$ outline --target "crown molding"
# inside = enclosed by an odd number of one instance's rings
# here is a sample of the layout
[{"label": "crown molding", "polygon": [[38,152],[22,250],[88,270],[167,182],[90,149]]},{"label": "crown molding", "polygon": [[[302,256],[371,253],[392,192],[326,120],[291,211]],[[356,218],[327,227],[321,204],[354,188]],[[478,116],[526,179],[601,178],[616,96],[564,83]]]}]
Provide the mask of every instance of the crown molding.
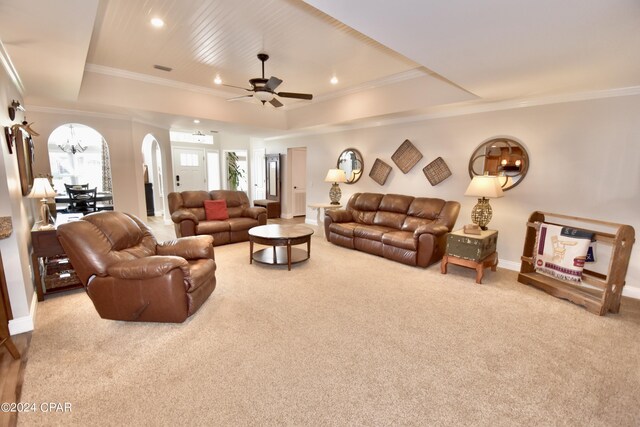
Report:
[{"label": "crown molding", "polygon": [[237,95],[227,91],[205,87],[154,76],[95,64],[87,63],[85,66],[85,71],[115,77],[123,78],[142,82],[152,84],[204,94],[222,97]]},{"label": "crown molding", "polygon": [[11,80],[22,97],[24,95],[24,86],[17,71],[14,66],[7,51],[6,50],[1,40],[0,41],[0,61],[2,64]]},{"label": "crown molding", "polygon": [[81,110],[69,109],[54,107],[50,107],[33,105],[29,105],[29,111],[52,114],[56,114],[75,115],[115,120],[132,121],[132,117],[128,115],[124,115],[109,113],[104,113]]},{"label": "crown molding", "polygon": [[[404,81],[427,76],[435,76],[436,74],[428,71],[424,68],[420,67],[395,74],[378,79],[362,83],[345,89],[327,93],[313,98],[314,102],[323,102],[329,100],[346,96],[352,94],[393,84],[399,83]],[[303,107],[309,105],[305,103],[299,103],[288,106],[287,110],[289,110]]]},{"label": "crown molding", "polygon": [[423,114],[416,114],[404,117],[369,119],[365,119],[357,123],[338,125],[322,125],[297,132],[284,134],[280,136],[265,138],[265,141],[293,138],[375,127],[385,126],[444,118],[489,112],[556,104],[600,99],[607,98],[640,95],[640,86],[555,95],[533,98],[528,98],[517,100],[496,101],[476,100],[468,101],[463,103],[448,105]]},{"label": "crown molding", "polygon": [[[233,96],[237,96],[237,93],[223,90],[205,87],[135,72],[89,63],[85,67],[85,71],[109,76],[122,78],[194,92],[221,97]],[[364,91],[434,74],[421,67],[360,84],[341,90],[334,91],[320,96],[314,97],[314,102],[320,102],[345,96],[351,94]],[[285,110],[300,108],[310,104],[301,102],[294,104],[289,104],[284,106]]]}]

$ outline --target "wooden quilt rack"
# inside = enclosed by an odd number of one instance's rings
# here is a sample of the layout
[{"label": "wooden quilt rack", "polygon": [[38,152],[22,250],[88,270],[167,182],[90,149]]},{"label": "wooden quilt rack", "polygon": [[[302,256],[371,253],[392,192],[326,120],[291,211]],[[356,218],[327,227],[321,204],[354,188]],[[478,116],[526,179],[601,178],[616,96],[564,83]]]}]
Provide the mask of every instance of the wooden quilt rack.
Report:
[{"label": "wooden quilt rack", "polygon": [[[619,313],[621,296],[633,244],[635,240],[635,232],[632,226],[603,221],[558,214],[536,211],[531,214],[528,221],[520,272],[518,281],[525,284],[539,288],[556,297],[566,299],[574,303],[584,306],[588,311],[602,316],[608,312]],[[611,254],[606,275],[584,268],[582,282],[590,286],[568,282],[538,273],[534,268],[534,254],[537,230],[540,222],[579,229],[594,233],[595,240],[611,247]],[[611,233],[600,231],[603,227],[615,231]],[[592,225],[598,229],[585,228],[582,224]],[[574,225],[577,221],[581,225]]]}]

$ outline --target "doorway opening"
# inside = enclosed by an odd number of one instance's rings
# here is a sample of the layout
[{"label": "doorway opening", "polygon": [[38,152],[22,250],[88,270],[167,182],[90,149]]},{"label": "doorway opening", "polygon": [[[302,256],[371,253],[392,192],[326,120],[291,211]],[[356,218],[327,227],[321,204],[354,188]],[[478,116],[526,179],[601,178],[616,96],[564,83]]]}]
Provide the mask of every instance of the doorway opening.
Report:
[{"label": "doorway opening", "polygon": [[58,194],[66,194],[66,186],[80,186],[91,189],[95,188],[97,192],[103,194],[100,209],[112,209],[112,176],[108,144],[101,134],[91,127],[77,123],[68,123],[60,126],[51,133],[48,140],[48,148],[52,185]]},{"label": "doorway opening", "polygon": [[224,150],[225,158],[225,164],[226,188],[230,190],[236,190],[248,192],[248,155],[247,150]]},{"label": "doorway opening", "polygon": [[161,146],[152,134],[147,134],[144,138],[142,144],[143,165],[144,175],[144,190],[147,216],[163,216],[166,209],[165,204],[164,178]]}]

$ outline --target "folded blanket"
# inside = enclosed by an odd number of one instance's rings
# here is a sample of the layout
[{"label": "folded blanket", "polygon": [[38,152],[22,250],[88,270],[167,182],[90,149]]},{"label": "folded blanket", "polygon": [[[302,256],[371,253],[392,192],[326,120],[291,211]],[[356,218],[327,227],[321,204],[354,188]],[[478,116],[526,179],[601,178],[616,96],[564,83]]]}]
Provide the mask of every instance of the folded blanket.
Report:
[{"label": "folded blanket", "polygon": [[568,281],[580,282],[584,265],[593,234],[582,230],[543,223],[540,223],[536,239],[536,250],[534,256],[534,267],[537,272]]}]

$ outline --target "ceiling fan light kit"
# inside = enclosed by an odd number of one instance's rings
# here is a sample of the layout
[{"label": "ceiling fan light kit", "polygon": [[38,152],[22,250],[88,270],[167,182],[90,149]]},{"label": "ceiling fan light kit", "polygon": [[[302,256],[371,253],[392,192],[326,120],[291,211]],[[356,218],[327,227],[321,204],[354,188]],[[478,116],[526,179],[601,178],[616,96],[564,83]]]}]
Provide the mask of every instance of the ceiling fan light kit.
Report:
[{"label": "ceiling fan light kit", "polygon": [[249,92],[253,92],[253,94],[227,99],[231,101],[254,97],[264,104],[268,102],[276,108],[284,106],[275,96],[286,98],[310,100],[314,97],[312,94],[297,93],[289,92],[275,92],[275,90],[283,81],[277,77],[273,76],[268,79],[265,78],[264,67],[265,62],[270,58],[266,53],[259,53],[257,56],[262,64],[262,77],[250,79],[249,82],[252,88],[244,88],[232,85],[222,84],[224,86],[245,90]]}]

